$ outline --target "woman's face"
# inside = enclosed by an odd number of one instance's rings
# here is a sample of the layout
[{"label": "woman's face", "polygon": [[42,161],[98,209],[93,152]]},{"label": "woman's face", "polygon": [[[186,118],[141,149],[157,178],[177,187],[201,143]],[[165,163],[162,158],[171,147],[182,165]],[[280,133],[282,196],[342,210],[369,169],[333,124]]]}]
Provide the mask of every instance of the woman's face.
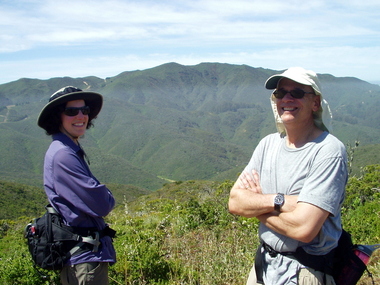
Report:
[{"label": "woman's face", "polygon": [[[64,111],[63,111],[61,115],[61,119],[62,123],[61,128],[61,132],[62,132],[69,136],[73,141],[77,143],[79,137],[83,136],[85,133],[87,126],[89,118],[88,113],[87,115],[83,115],[82,111],[79,111],[77,115],[73,116],[70,116],[66,115]],[[78,108],[85,107],[85,101],[83,100],[73,100],[75,101],[70,101],[66,103],[66,108],[72,108],[70,107]]]}]

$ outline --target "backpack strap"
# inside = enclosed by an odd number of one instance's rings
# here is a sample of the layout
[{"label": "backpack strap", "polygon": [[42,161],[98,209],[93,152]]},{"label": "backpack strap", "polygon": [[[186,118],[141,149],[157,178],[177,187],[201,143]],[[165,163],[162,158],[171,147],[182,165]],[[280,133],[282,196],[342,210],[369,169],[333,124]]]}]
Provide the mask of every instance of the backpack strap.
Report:
[{"label": "backpack strap", "polygon": [[[100,231],[95,228],[90,228],[72,227],[61,224],[53,223],[50,220],[49,223],[53,227],[51,229],[53,233],[54,240],[59,241],[77,241],[78,243],[70,250],[70,254],[78,253],[79,249],[82,249],[85,244],[92,245],[92,252],[97,252],[101,244],[100,239],[105,236],[115,237],[116,232],[107,226],[106,228]],[[49,219],[52,219],[52,216],[56,215],[58,218],[62,217],[50,204],[46,206],[46,209],[49,214]]]},{"label": "backpack strap", "polygon": [[262,261],[262,257],[261,248],[264,248],[265,250],[271,257],[275,257],[279,254],[295,258],[298,262],[305,266],[324,273],[329,275],[333,275],[333,258],[335,253],[334,249],[328,253],[324,255],[312,255],[307,253],[302,247],[298,247],[295,252],[279,252],[275,250],[266,243],[262,242],[259,247],[256,253],[255,262],[255,266],[257,281],[260,285],[263,280],[262,276],[263,274]]},{"label": "backpack strap", "polygon": [[255,265],[256,279],[256,283],[259,284],[264,284],[263,281],[263,266],[262,262],[263,262],[262,258],[262,254],[261,250],[263,246],[263,242],[261,242],[256,252],[255,258],[255,262],[254,267]]},{"label": "backpack strap", "polygon": [[82,237],[80,242],[73,247],[70,251],[71,256],[72,256],[83,251],[85,251],[84,247],[87,243],[88,244],[93,246],[92,252],[97,252],[101,244],[100,240],[100,236],[98,232],[95,234],[95,238],[91,237],[93,236]]},{"label": "backpack strap", "polygon": [[334,272],[333,267],[333,261],[335,253],[335,249],[332,250],[328,253],[324,255],[313,255],[306,252],[302,247],[298,247],[296,251],[293,255],[297,260],[299,262],[303,265],[307,267],[309,267],[317,271],[319,271],[329,275],[333,275]]},{"label": "backpack strap", "polygon": [[46,208],[47,212],[50,214],[60,214],[50,205],[52,204],[48,204],[45,208]]}]

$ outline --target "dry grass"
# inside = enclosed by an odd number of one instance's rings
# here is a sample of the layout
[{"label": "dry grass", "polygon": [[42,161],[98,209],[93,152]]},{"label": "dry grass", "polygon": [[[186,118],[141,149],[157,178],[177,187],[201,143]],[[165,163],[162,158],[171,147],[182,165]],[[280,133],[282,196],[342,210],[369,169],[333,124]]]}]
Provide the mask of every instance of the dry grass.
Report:
[{"label": "dry grass", "polygon": [[182,236],[172,236],[166,240],[165,246],[169,254],[168,258],[174,262],[180,264],[185,270],[179,274],[172,276],[173,284],[221,284],[236,285],[245,283],[248,273],[253,263],[254,253],[258,243],[255,231],[250,232],[237,230],[233,227],[227,230],[223,230],[219,231],[202,229],[188,233]]}]

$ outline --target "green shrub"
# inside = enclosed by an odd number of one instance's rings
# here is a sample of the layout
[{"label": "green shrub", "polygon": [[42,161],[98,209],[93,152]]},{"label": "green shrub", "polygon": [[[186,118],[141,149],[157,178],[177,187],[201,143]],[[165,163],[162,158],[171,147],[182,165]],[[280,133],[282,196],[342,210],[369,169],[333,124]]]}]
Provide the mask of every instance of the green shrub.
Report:
[{"label": "green shrub", "polygon": [[354,176],[350,177],[346,188],[346,198],[344,204],[344,209],[354,209],[359,206],[363,205],[367,202],[373,201],[380,198],[380,164],[366,166],[362,170],[362,174],[359,178]]},{"label": "green shrub", "polygon": [[[157,285],[209,285],[228,284],[233,285],[244,284],[254,260],[255,251],[259,243],[258,236],[258,220],[231,215],[228,211],[227,206],[229,191],[233,184],[230,180],[219,184],[207,182],[203,185],[198,181],[180,183],[186,193],[181,193],[181,188],[174,188],[172,199],[168,198],[158,198],[156,193],[119,206],[107,217],[107,221],[117,232],[114,244],[117,254],[117,263],[110,267],[110,285],[152,284]],[[49,274],[48,279],[42,279],[32,265],[23,234],[23,229],[29,219],[23,218],[15,221],[7,220],[0,220],[0,284],[10,285],[17,284],[59,284],[59,274],[55,272],[43,272]],[[367,168],[362,177],[350,180],[348,186],[350,198],[357,203],[351,207],[345,207],[342,215],[344,227],[352,233],[354,242],[364,244],[380,243],[380,202],[378,191],[373,191],[365,200],[355,200],[355,189],[375,188],[378,168],[376,166]],[[377,254],[371,261],[369,268],[376,278],[380,275],[380,258]],[[169,184],[165,187],[172,189],[179,185]],[[365,275],[360,284],[368,284]],[[180,199],[187,195],[188,199]]]},{"label": "green shrub", "polygon": [[350,232],[355,243],[364,244],[376,244],[380,243],[380,199],[366,203],[363,205],[358,205],[355,209],[348,212],[342,217],[344,228]]},{"label": "green shrub", "polygon": [[59,277],[57,272],[40,270],[42,275],[46,276],[46,278],[42,277],[33,266],[30,254],[27,248],[26,241],[23,236],[23,228],[27,223],[27,221],[21,219],[16,222],[12,221],[2,221],[2,225],[7,224],[7,230],[5,234],[4,233],[0,239],[0,284],[9,285],[21,284],[32,285],[37,285],[48,284],[52,285],[59,284]]}]

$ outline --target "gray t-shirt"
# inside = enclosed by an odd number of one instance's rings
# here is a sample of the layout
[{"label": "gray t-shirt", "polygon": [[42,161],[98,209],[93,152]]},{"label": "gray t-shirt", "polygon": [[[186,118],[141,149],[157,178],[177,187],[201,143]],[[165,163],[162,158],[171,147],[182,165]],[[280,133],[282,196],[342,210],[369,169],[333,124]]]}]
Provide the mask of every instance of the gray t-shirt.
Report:
[{"label": "gray t-shirt", "polygon": [[[311,242],[307,244],[298,241],[277,233],[261,224],[259,228],[259,238],[277,251],[284,252],[294,251],[301,245],[307,253],[318,255],[326,254],[336,246],[341,233],[341,220],[340,211],[344,198],[345,187],[347,180],[347,160],[345,147],[337,138],[325,131],[315,140],[306,144],[300,148],[290,148],[286,146],[286,139],[277,133],[269,135],[262,140],[256,148],[250,161],[245,170],[251,173],[253,168],[259,173],[262,190],[264,194],[281,193],[288,195],[299,195],[298,201],[315,205],[329,212],[330,214],[316,238]],[[265,284],[293,284],[297,271],[301,265],[295,260],[279,255],[275,258],[265,257],[267,266],[264,276]]]}]

